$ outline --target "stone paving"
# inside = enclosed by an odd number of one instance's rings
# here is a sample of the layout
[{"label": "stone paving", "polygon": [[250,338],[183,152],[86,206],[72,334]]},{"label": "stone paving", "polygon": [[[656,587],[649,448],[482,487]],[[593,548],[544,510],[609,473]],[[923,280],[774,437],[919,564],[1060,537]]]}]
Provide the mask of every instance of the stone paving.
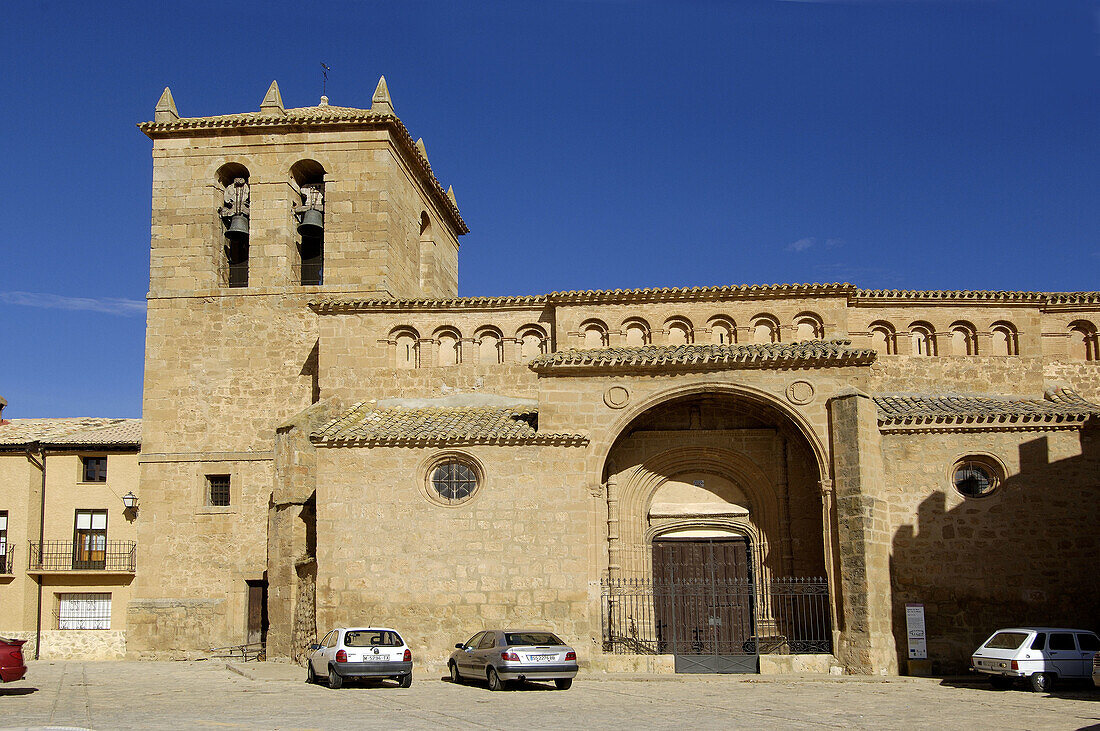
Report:
[{"label": "stone paving", "polygon": [[229,666],[222,662],[40,662],[32,662],[26,680],[0,686],[0,728],[70,727],[96,729],[220,729],[479,728],[529,727],[546,728],[784,728],[986,728],[1073,729],[1100,724],[1100,689],[1080,685],[1043,696],[1021,690],[998,692],[975,680],[947,681],[925,678],[746,676],[632,676],[582,675],[567,692],[531,683],[523,689],[493,694],[483,685],[454,685],[437,677],[417,676],[411,689],[402,690],[393,683],[347,686],[339,691],[304,684],[304,671],[294,666],[268,662]]}]

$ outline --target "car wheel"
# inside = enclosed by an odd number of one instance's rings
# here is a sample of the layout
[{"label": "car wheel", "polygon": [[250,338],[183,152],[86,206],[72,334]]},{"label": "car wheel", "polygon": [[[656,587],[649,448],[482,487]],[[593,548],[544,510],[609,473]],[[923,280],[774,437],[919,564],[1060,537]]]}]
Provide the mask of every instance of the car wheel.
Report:
[{"label": "car wheel", "polygon": [[307,661],[307,675],[306,682],[309,684],[315,684],[317,680],[311,661]]},{"label": "car wheel", "polygon": [[330,689],[338,689],[342,687],[343,682],[343,678],[336,672],[335,668],[330,667],[328,674],[328,685]]},{"label": "car wheel", "polygon": [[499,677],[498,673],[494,668],[490,667],[487,672],[488,686],[491,691],[499,691],[504,690],[504,684]]},{"label": "car wheel", "polygon": [[1006,690],[1012,687],[1013,683],[1012,678],[1001,676],[990,676],[990,681],[993,688],[999,690]]},{"label": "car wheel", "polygon": [[1029,684],[1032,691],[1042,693],[1051,691],[1053,684],[1054,678],[1053,674],[1047,673],[1034,673],[1029,678]]},{"label": "car wheel", "polygon": [[558,690],[566,690],[570,688],[572,684],[572,678],[560,678],[555,680],[555,685]]},{"label": "car wheel", "polygon": [[453,684],[460,684],[462,680],[461,676],[457,668],[457,664],[453,661],[449,663],[449,667],[450,679]]},{"label": "car wheel", "polygon": [[399,683],[401,688],[407,688],[411,687],[412,683],[412,676],[411,672],[400,677]]}]

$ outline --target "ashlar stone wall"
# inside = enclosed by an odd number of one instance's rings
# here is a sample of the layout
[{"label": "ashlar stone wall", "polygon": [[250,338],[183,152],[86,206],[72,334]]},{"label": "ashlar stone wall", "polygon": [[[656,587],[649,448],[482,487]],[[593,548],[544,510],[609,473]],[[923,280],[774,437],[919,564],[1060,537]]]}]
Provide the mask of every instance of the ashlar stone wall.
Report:
[{"label": "ashlar stone wall", "polygon": [[682,301],[648,301],[642,296],[633,301],[625,295],[621,301],[563,303],[554,305],[555,340],[560,350],[585,347],[584,329],[587,324],[595,322],[606,326],[608,346],[617,347],[628,345],[627,327],[634,322],[649,332],[646,344],[665,345],[671,343],[670,324],[679,323],[689,326],[689,342],[700,344],[718,343],[716,323],[732,325],[734,342],[742,344],[755,342],[755,325],[763,320],[773,321],[778,327],[775,335],[778,342],[792,342],[799,339],[797,322],[803,315],[818,320],[824,338],[843,338],[847,336],[846,301],[843,295],[828,296],[780,297],[743,297],[723,299],[686,299]]},{"label": "ashlar stone wall", "polygon": [[[247,580],[262,580],[267,566],[268,507],[272,492],[273,467],[271,458],[252,458],[241,452],[222,461],[211,455],[180,455],[143,463],[142,487],[141,562],[127,616],[129,630],[128,649],[131,656],[142,658],[181,657],[213,648],[245,643],[247,625]],[[230,506],[209,506],[206,475],[231,475]]]},{"label": "ashlar stone wall", "polygon": [[[316,130],[271,135],[241,130],[214,135],[197,133],[192,138],[155,138],[153,149],[153,198],[151,292],[154,296],[212,294],[224,289],[223,223],[218,216],[227,164],[238,166],[233,174],[247,174],[250,192],[248,289],[299,291],[378,291],[384,296],[453,296],[457,290],[457,235],[402,156],[389,129],[350,130]],[[297,284],[298,242],[293,206],[300,202],[290,168],[304,160],[315,161],[325,169],[325,284],[323,288]],[[421,283],[421,213],[430,217],[439,265],[432,269],[433,277]]]},{"label": "ashlar stone wall", "polygon": [[[1100,597],[1095,565],[1100,546],[1095,527],[1100,517],[1100,445],[1095,426],[1085,430],[890,432],[881,436],[885,478],[880,495],[886,507],[881,513],[890,533],[890,588],[894,631],[900,660],[905,660],[905,603],[914,602],[925,605],[929,655],[935,672],[964,672],[973,649],[998,627],[1026,625],[1068,626],[1096,629]],[[986,496],[968,499],[954,489],[951,479],[955,463],[968,455],[986,455],[1004,466],[1004,483]]]},{"label": "ashlar stone wall", "polygon": [[[318,633],[351,623],[393,626],[404,634],[418,665],[441,673],[454,644],[485,628],[531,626],[550,628],[574,644],[585,661],[600,633],[589,573],[593,515],[601,502],[585,486],[582,450],[573,446],[475,446],[437,448],[318,448],[316,616]],[[485,478],[474,498],[456,505],[444,505],[428,497],[427,470],[440,453],[458,451],[480,463]]]}]

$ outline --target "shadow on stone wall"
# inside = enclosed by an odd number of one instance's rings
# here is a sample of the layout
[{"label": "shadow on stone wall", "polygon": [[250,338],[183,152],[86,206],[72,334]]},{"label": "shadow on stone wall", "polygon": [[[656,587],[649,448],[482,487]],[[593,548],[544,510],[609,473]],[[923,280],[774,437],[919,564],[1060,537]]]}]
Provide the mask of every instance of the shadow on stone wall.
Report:
[{"label": "shadow on stone wall", "polygon": [[1100,630],[1100,427],[1094,425],[1081,434],[1081,455],[1051,463],[1046,435],[1019,444],[1020,472],[1005,480],[993,496],[967,501],[947,511],[943,491],[931,495],[920,504],[915,526],[904,526],[894,534],[891,557],[892,615],[900,671],[905,673],[907,654],[905,604],[911,602],[924,604],[929,656],[934,674],[965,673],[971,652],[997,628],[1024,625],[1061,626]]}]

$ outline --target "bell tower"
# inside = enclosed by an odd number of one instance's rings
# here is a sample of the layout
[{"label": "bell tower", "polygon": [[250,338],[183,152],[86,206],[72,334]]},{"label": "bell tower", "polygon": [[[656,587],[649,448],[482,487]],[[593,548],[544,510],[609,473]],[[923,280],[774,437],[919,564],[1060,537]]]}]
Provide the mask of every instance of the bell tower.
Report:
[{"label": "bell tower", "polygon": [[458,237],[467,232],[451,190],[444,190],[431,169],[423,140],[414,140],[394,111],[384,76],[379,82],[369,109],[332,106],[324,96],[316,107],[285,109],[277,83],[272,83],[257,112],[190,118],[179,117],[171,92],[165,88],[152,120],[138,126],[154,143],[151,296],[226,295],[225,289],[249,289],[234,294],[295,293],[297,287],[322,287],[328,292],[368,293],[379,298],[432,298],[456,296]]},{"label": "bell tower", "polygon": [[[445,298],[457,295],[458,237],[468,231],[450,190],[442,187],[432,171],[423,141],[414,139],[396,115],[386,82],[381,78],[368,108],[333,106],[324,96],[315,107],[285,108],[278,85],[273,81],[257,111],[206,117],[181,117],[167,87],[156,106],[153,120],[137,125],[153,142],[152,220],[143,408],[142,511],[157,517],[138,528],[144,558],[129,611],[129,647],[134,657],[166,647],[207,647],[239,643],[254,591],[265,586],[268,506],[274,475],[275,428],[323,397],[318,385],[318,326],[309,301],[334,297],[366,299]],[[185,610],[188,630],[167,617]]]}]

